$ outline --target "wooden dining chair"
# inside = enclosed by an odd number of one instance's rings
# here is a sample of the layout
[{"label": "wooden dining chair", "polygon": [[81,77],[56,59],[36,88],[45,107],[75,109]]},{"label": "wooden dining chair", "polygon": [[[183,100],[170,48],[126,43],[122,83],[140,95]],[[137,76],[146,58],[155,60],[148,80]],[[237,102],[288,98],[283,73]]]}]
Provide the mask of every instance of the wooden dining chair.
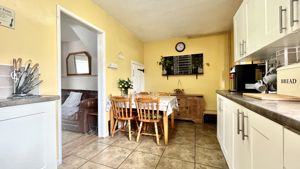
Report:
[{"label": "wooden dining chair", "polygon": [[168,92],[158,92],[158,95],[161,96],[170,96],[172,94]]},{"label": "wooden dining chair", "polygon": [[137,93],[137,95],[150,95],[150,93],[148,92],[141,92]]},{"label": "wooden dining chair", "polygon": [[[122,128],[118,129],[117,131],[121,130],[122,131],[126,131],[126,126],[128,126],[129,140],[131,140],[131,135],[133,131],[131,131],[131,121],[136,119],[132,112],[132,98],[130,95],[129,97],[123,96],[110,96],[111,104],[111,111],[113,111],[113,115],[115,120],[114,125],[112,132],[112,136],[113,138],[116,131],[116,128],[118,124],[119,121],[123,122]],[[125,122],[126,124],[125,126]]]},{"label": "wooden dining chair", "polygon": [[[163,130],[162,123],[162,117],[159,113],[159,98],[143,97],[136,97],[135,101],[137,110],[138,117],[138,121],[140,122],[138,129],[137,142],[139,141],[140,137],[141,134],[146,135],[155,136],[156,136],[156,141],[159,146],[159,139],[161,135],[158,134],[158,129],[157,124],[160,123],[161,130]],[[144,123],[153,123],[154,125],[155,130],[155,134],[151,133],[149,133],[146,131],[145,130],[141,133],[142,129]]]}]

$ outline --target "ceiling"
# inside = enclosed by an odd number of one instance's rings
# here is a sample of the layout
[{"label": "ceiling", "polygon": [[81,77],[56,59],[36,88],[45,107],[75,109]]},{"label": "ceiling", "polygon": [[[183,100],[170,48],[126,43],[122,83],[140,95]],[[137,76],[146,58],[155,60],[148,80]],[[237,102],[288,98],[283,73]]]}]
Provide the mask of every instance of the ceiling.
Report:
[{"label": "ceiling", "polygon": [[100,7],[134,33],[143,41],[147,42],[177,37],[191,37],[220,32],[227,31],[232,28],[232,18],[234,14],[241,2],[241,0],[124,0],[94,0]]},{"label": "ceiling", "polygon": [[94,33],[94,36],[98,36],[97,35],[96,31],[92,29],[84,24],[78,21],[63,13],[61,13],[61,41],[64,42],[69,42],[81,40],[77,33],[73,30],[76,29],[80,29],[80,30],[85,32]]}]

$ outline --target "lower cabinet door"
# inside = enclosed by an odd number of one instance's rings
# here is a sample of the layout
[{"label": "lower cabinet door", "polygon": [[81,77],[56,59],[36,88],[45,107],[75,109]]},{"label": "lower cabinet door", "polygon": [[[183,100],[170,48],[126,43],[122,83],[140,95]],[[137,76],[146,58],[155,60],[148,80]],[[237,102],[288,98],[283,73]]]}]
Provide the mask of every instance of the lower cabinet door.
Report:
[{"label": "lower cabinet door", "polygon": [[224,100],[224,114],[223,116],[224,120],[224,125],[223,123],[224,129],[223,152],[226,159],[228,165],[230,166],[232,165],[233,149],[233,114],[232,109],[231,107],[232,103],[230,100],[226,100],[225,102]]},{"label": "lower cabinet door", "polygon": [[[249,112],[245,110],[240,106],[232,106],[235,108],[234,117],[234,159],[233,168],[236,169],[250,169],[251,165],[250,160],[250,138],[251,136],[249,132],[249,120],[248,116]],[[244,139],[243,137],[244,134]]]},{"label": "lower cabinet door", "polygon": [[250,113],[250,119],[251,123],[250,128],[250,132],[251,138],[250,136],[251,158],[251,169],[283,169],[283,127],[280,125],[270,120],[255,113]]},{"label": "lower cabinet door", "polygon": [[300,135],[287,129],[284,129],[284,165],[285,169],[300,169],[300,163],[299,159],[300,155]]}]

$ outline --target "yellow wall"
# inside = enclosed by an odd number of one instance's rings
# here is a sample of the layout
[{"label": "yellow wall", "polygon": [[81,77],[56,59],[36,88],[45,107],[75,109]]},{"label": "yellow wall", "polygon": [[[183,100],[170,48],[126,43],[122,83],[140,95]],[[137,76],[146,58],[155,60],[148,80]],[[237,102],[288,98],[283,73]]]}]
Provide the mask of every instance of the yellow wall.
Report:
[{"label": "yellow wall", "polygon": [[[40,63],[41,79],[45,80],[41,85],[41,94],[57,94],[57,88],[57,58],[57,47],[56,36],[57,32],[56,27],[56,5],[58,4],[74,13],[80,17],[98,27],[106,32],[106,63],[118,63],[120,68],[117,70],[107,69],[107,93],[120,94],[117,84],[118,78],[126,78],[131,76],[130,71],[130,61],[135,60],[143,63],[143,43],[139,40],[123,26],[105,12],[92,0],[40,0],[2,0],[0,5],[15,10],[16,14],[16,29],[9,29],[4,27],[0,27],[0,64],[12,64],[12,59],[15,57],[20,57],[25,60],[32,59],[34,63]],[[125,57],[124,61],[117,59],[117,53],[122,52]]]},{"label": "yellow wall", "polygon": [[[186,93],[193,94],[203,94],[206,102],[206,110],[216,110],[216,95],[215,93],[217,89],[228,89],[229,84],[228,84],[230,45],[230,33],[223,33],[212,35],[193,38],[179,38],[164,40],[162,41],[145,43],[144,48],[145,79],[145,91],[163,91],[172,92],[176,88],[182,88],[177,85],[180,79],[182,86]],[[194,53],[204,53],[204,75],[199,75],[197,80],[195,76],[196,75],[173,76],[169,76],[169,81],[164,75],[163,77],[161,68],[156,62],[160,60],[160,56],[181,55],[188,54],[192,54]],[[175,45],[178,41],[183,41],[186,45],[185,51],[180,53],[176,52]],[[205,65],[205,63],[209,63],[210,66]]]}]

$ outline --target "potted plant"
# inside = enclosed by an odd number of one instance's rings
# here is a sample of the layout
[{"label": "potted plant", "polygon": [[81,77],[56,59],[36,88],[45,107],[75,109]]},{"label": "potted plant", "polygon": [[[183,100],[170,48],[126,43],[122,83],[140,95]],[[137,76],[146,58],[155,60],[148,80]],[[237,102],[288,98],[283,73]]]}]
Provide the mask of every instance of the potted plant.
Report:
[{"label": "potted plant", "polygon": [[118,84],[118,88],[120,88],[122,96],[123,95],[128,95],[128,89],[132,89],[133,87],[132,81],[128,78],[127,80],[119,79]]},{"label": "potted plant", "polygon": [[157,62],[158,64],[162,66],[163,72],[163,74],[167,74],[168,70],[169,69],[170,69],[172,65],[172,61],[168,59],[165,57],[161,56],[161,58],[159,62]]}]

